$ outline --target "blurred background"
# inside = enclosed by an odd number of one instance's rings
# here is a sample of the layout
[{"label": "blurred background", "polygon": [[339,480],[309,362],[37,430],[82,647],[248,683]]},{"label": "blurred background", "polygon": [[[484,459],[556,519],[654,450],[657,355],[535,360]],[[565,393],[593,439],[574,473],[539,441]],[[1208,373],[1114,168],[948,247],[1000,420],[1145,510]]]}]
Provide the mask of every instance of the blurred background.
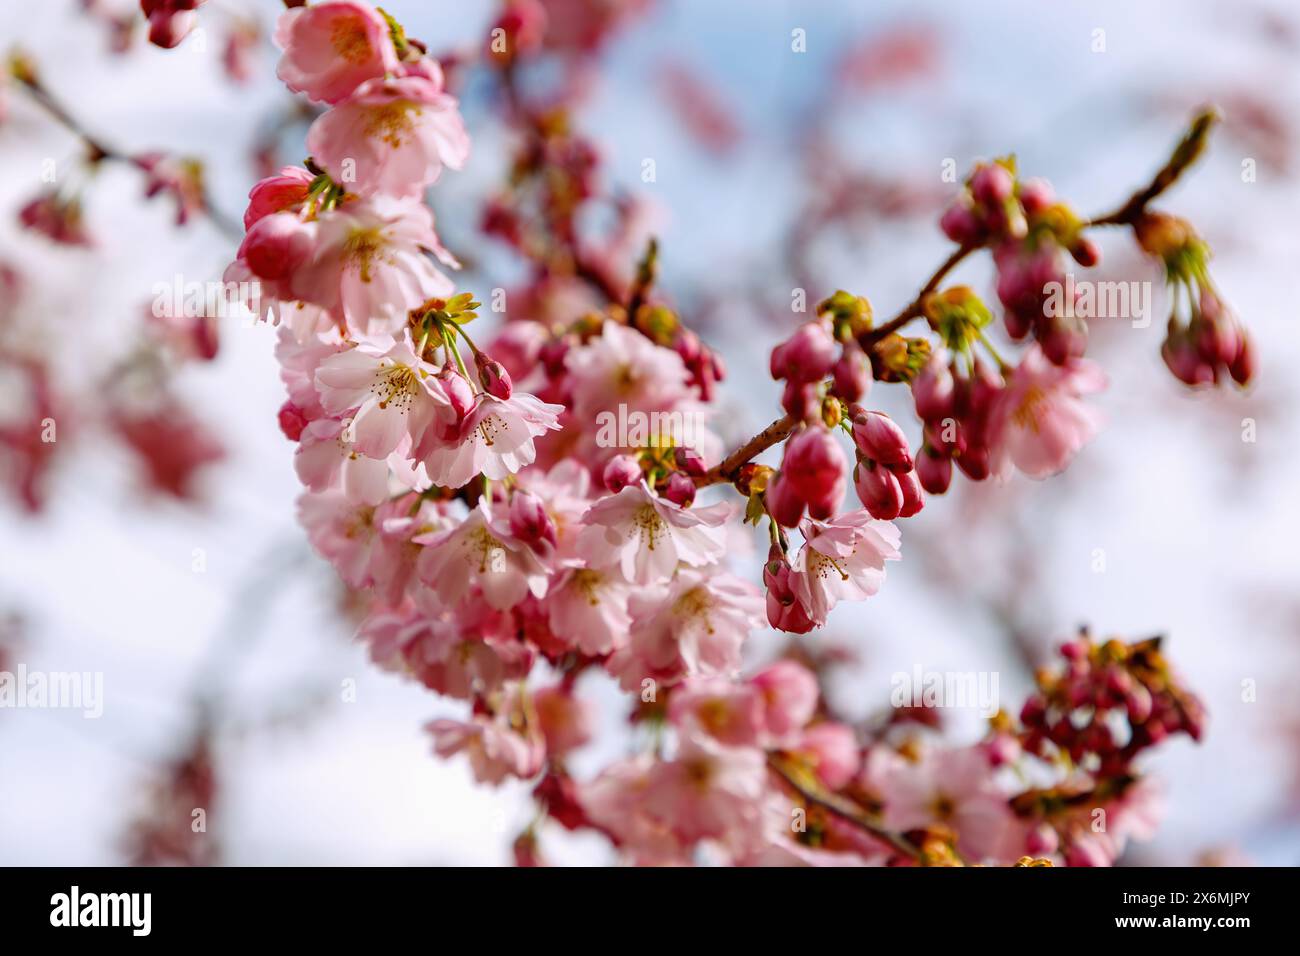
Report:
[{"label": "blurred background", "polygon": [[[949,249],[935,222],[955,188],[942,169],[1014,151],[1024,174],[1045,176],[1084,215],[1110,209],[1152,175],[1198,104],[1216,102],[1226,116],[1204,159],[1159,205],[1193,220],[1215,250],[1215,281],[1256,337],[1260,361],[1252,390],[1190,393],[1167,373],[1157,354],[1169,305],[1158,292],[1152,326],[1095,322],[1090,353],[1112,377],[1099,401],[1111,424],[1056,480],[962,483],[903,526],[903,555],[877,599],[840,608],[810,646],[851,656],[832,686],[839,707],[865,720],[888,705],[891,673],[913,670],[997,670],[1004,705],[1017,708],[1035,668],[1080,625],[1129,639],[1164,633],[1170,658],[1210,711],[1207,739],[1163,746],[1146,768],[1166,788],[1167,816],[1154,842],[1129,847],[1126,863],[1300,863],[1300,507],[1294,302],[1300,301],[1297,158],[1300,141],[1300,9],[1286,2],[872,2],[813,0],[556,0],[545,5],[570,30],[612,23],[582,63],[577,125],[600,147],[602,187],[636,203],[638,232],[661,239],[661,290],[728,360],[721,419],[729,446],[776,418],[779,391],[766,376],[767,350],[801,318],[789,309],[794,287],[814,301],[840,287],[865,295],[887,316],[908,300]],[[201,157],[212,212],[178,226],[170,189],[146,202],[141,169],[104,162],[92,178],[77,168],[78,140],[11,82],[0,98],[0,669],[103,672],[103,717],[56,709],[0,709],[0,864],[104,864],[183,857],[232,864],[501,864],[532,811],[525,784],[478,787],[464,762],[435,759],[421,725],[464,708],[376,669],[354,642],[350,600],[296,525],[292,450],[275,421],[282,397],[270,328],[225,321],[209,361],[211,331],[149,321],[155,284],[217,279],[237,248],[245,194],[265,166],[301,162],[307,114],[274,77],[273,0],[209,0],[191,37],[170,52],[144,43],[135,3],[0,0],[2,45],[21,49],[77,124],[115,151]],[[468,263],[460,285],[478,295],[520,281],[519,264],[478,232],[483,203],[506,175],[512,141],[473,62],[500,8],[489,0],[387,0],[386,9],[435,52],[464,56],[453,77],[475,148],[466,172],[445,174],[430,196],[445,244]],[[89,245],[57,243],[20,223],[20,212],[49,186],[50,159],[60,185],[78,193]],[[582,687],[610,707],[600,738],[574,765],[590,773],[627,746],[615,692],[590,675]],[[1106,235],[1099,278],[1161,279],[1118,232]],[[541,841],[555,863],[610,861],[604,841],[550,828]],[[903,392],[878,384],[870,400],[920,434]],[[202,849],[180,850],[194,805],[209,808]],[[15,436],[49,415],[58,440],[37,448]],[[991,295],[991,269],[973,261],[956,277]],[[779,645],[767,634],[749,647],[756,663]],[[959,716],[949,734],[972,740],[980,728]],[[181,836],[157,824],[181,806]]]}]

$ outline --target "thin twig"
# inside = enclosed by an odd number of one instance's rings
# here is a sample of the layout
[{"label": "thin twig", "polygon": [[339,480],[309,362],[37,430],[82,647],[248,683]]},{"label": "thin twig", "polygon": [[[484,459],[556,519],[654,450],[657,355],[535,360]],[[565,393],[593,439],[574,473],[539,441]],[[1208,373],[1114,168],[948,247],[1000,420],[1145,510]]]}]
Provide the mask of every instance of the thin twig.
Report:
[{"label": "thin twig", "polygon": [[874,838],[886,844],[902,854],[919,862],[923,860],[922,852],[903,836],[880,826],[849,801],[834,794],[823,792],[817,792],[800,781],[797,774],[784,758],[777,754],[768,754],[768,766],[792,788],[809,802],[866,831]]},{"label": "thin twig", "polygon": [[[1131,225],[1144,214],[1149,204],[1172,186],[1203,152],[1209,133],[1220,117],[1216,110],[1208,108],[1199,112],[1169,158],[1148,184],[1134,193],[1117,209],[1084,222],[1083,228],[1114,225]],[[886,323],[868,330],[858,340],[866,351],[923,314],[925,300],[954,268],[983,245],[962,245],[952,252],[930,277],[912,301]],[[787,416],[769,426],[730,455],[718,466],[695,480],[698,487],[733,481],[744,464],[787,436],[796,424]]]}]

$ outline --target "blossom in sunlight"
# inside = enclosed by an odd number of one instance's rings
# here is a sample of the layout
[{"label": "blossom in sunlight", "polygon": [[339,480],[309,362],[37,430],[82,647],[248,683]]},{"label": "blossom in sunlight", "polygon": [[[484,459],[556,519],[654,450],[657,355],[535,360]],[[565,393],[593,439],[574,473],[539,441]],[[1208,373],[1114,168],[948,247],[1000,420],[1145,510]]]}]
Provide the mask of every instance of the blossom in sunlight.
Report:
[{"label": "blossom in sunlight", "polygon": [[334,103],[346,98],[365,81],[397,70],[399,63],[388,23],[372,5],[351,0],[334,0],[290,9],[281,14],[275,30],[275,42],[284,52],[277,68],[277,75],[291,89],[323,102]]},{"label": "blossom in sunlight", "polygon": [[695,567],[716,563],[721,558],[724,548],[721,526],[731,511],[726,504],[688,510],[657,496],[643,482],[627,487],[593,505],[584,516],[585,527],[578,541],[579,554],[595,569],[618,568],[628,582],[644,585],[666,580],[681,563]]},{"label": "blossom in sunlight", "polygon": [[1076,452],[1098,432],[1102,420],[1100,414],[1083,401],[1084,397],[1106,388],[1106,377],[1097,365],[1086,360],[1074,360],[1064,365],[1051,365],[1036,346],[1031,346],[1013,373],[993,412],[993,465],[995,472],[1006,475],[1012,467],[1033,478],[1044,478],[1065,468]]},{"label": "blossom in sunlight", "polygon": [[805,520],[799,527],[806,541],[791,564],[791,588],[809,618],[818,624],[824,624],[831,609],[841,600],[861,600],[876,594],[884,582],[886,561],[899,559],[900,532],[892,523],[875,520],[863,510],[842,515],[827,522]]},{"label": "blossom in sunlight", "polygon": [[314,158],[336,181],[360,195],[381,194],[400,197],[416,196],[438,178],[444,165],[460,170],[468,159],[469,141],[455,99],[442,91],[440,84],[417,75],[387,79],[379,78],[364,82],[348,99],[320,116],[310,129],[306,143]]}]

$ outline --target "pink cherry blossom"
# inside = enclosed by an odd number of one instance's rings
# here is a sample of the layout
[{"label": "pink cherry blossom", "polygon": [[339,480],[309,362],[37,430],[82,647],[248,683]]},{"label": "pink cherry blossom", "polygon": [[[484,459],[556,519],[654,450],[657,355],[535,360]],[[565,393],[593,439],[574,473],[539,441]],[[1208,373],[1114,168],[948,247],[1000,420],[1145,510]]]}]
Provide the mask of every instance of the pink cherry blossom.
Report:
[{"label": "pink cherry blossom", "polygon": [[479,475],[497,481],[520,471],[536,459],[535,440],[550,431],[559,429],[558,415],[563,410],[561,406],[546,403],[527,393],[517,392],[505,401],[482,392],[478,395],[473,409],[462,423],[454,440],[444,440],[430,430],[413,452],[423,464],[433,484],[453,488],[461,487]]},{"label": "pink cherry blossom", "polygon": [[749,633],[763,624],[763,601],[754,586],[716,568],[698,569],[682,568],[667,586],[634,592],[628,607],[634,621],[626,645],[616,650],[606,665],[626,690],[640,688],[646,679],[668,685],[688,676],[734,675],[741,665],[741,646]]},{"label": "pink cherry blossom", "polygon": [[694,732],[706,734],[725,746],[758,747],[765,728],[763,692],[751,684],[742,684],[723,678],[702,678],[685,681],[675,689],[670,699],[669,716],[671,721],[688,733]]},{"label": "pink cherry blossom", "polygon": [[997,474],[1007,476],[1013,467],[1032,478],[1043,478],[1063,470],[1077,451],[1095,435],[1102,423],[1101,414],[1083,402],[1082,397],[1105,389],[1108,380],[1098,366],[1088,360],[1072,359],[1061,365],[1052,364],[1037,346],[1029,347],[998,400],[992,412],[993,466]]},{"label": "pink cherry blossom", "polygon": [[476,714],[469,722],[463,722],[447,719],[434,720],[425,727],[433,738],[435,752],[443,758],[463,753],[468,757],[476,780],[497,786],[508,777],[529,778],[540,770],[545,748],[539,739],[526,737],[517,732],[504,720]]},{"label": "pink cherry blossom", "polygon": [[542,598],[547,591],[548,569],[528,546],[514,537],[505,518],[494,518],[486,499],[481,499],[465,520],[455,527],[419,541],[426,546],[419,560],[419,577],[449,606],[458,605],[468,597],[473,587],[489,606],[498,610],[506,610],[521,602],[528,592]]},{"label": "pink cherry blossom", "polygon": [[305,202],[314,176],[301,166],[285,166],[276,175],[260,180],[249,192],[249,203],[243,218],[245,229],[251,228],[257,221],[273,213],[284,211],[296,211]]},{"label": "pink cherry blossom", "polygon": [[426,430],[450,403],[435,374],[435,368],[416,357],[407,341],[400,341],[384,352],[365,344],[322,360],[314,376],[324,409],[331,415],[352,415],[350,440],[357,451],[372,458],[384,459],[396,449],[405,437],[414,444],[422,440]]},{"label": "pink cherry blossom", "polygon": [[454,98],[443,92],[440,84],[417,75],[393,78],[377,78],[364,83],[347,99],[318,117],[308,133],[307,145],[314,159],[328,172],[334,181],[361,196],[380,194],[398,197],[415,197],[438,178],[444,165],[461,170],[469,155],[469,141]]},{"label": "pink cherry blossom", "polygon": [[370,4],[350,0],[333,0],[284,11],[277,23],[274,40],[284,52],[276,72],[289,88],[322,102],[335,103],[346,98],[365,81],[398,70],[399,62],[387,22]]},{"label": "pink cherry blossom", "polygon": [[899,832],[940,824],[951,827],[958,835],[958,848],[969,861],[1003,860],[1016,851],[1013,844],[1016,836],[1007,794],[996,781],[988,759],[979,747],[945,750],[927,750],[918,761],[898,761],[884,772],[880,780],[886,826]]},{"label": "pink cherry blossom", "polygon": [[819,696],[816,678],[807,668],[792,660],[782,660],[770,665],[752,677],[749,683],[759,692],[763,709],[762,726],[769,740],[778,743],[788,741],[805,726],[815,713]]},{"label": "pink cherry blossom", "polygon": [[396,332],[406,323],[409,310],[432,297],[450,295],[454,289],[451,280],[430,262],[428,252],[447,265],[457,265],[435,235],[433,216],[427,207],[413,201],[378,199],[356,201],[322,215],[318,222],[315,256],[293,273],[291,297],[314,303],[337,314],[356,335],[367,336]]},{"label": "pink cherry blossom", "polygon": [[595,708],[590,701],[577,696],[570,687],[559,686],[539,689],[533,696],[533,704],[536,711],[540,730],[545,740],[547,755],[553,758],[561,757],[585,745],[592,737],[595,718]]},{"label": "pink cherry blossom", "polygon": [[372,504],[351,501],[342,491],[336,489],[318,493],[308,492],[298,498],[298,517],[306,529],[309,540],[317,552],[330,561],[346,583],[355,588],[365,587],[372,583],[371,564],[379,539],[379,529],[375,522],[375,509]]},{"label": "pink cherry blossom", "polygon": [[622,646],[632,622],[627,608],[632,588],[617,570],[597,571],[582,566],[563,571],[554,581],[546,598],[546,605],[550,627],[560,640],[585,654],[599,656],[607,654]]},{"label": "pink cherry blossom", "polygon": [[884,582],[886,561],[899,559],[900,534],[892,523],[875,520],[865,511],[856,511],[838,517],[828,522],[806,520],[799,526],[806,542],[792,563],[791,587],[809,617],[818,624],[824,624],[831,608],[841,600],[862,600],[876,593]]},{"label": "pink cherry blossom", "polygon": [[575,414],[585,418],[601,411],[611,410],[622,404],[631,409],[647,411],[671,409],[684,397],[688,375],[685,365],[676,352],[658,347],[643,335],[616,322],[605,322],[599,335],[583,346],[569,351],[565,359],[571,382]]},{"label": "pink cherry blossom", "polygon": [[294,463],[299,478],[311,491],[322,492],[338,486],[349,500],[376,505],[389,496],[389,467],[384,459],[366,456],[356,450],[354,442],[349,440],[352,420],[325,418],[311,422],[303,429]]},{"label": "pink cherry blossom", "polygon": [[597,502],[584,516],[585,527],[578,541],[578,553],[595,569],[618,568],[628,581],[643,585],[665,580],[671,576],[680,563],[696,567],[714,563],[721,558],[725,546],[721,527],[731,511],[725,503],[702,508],[685,509],[653,494],[643,480]]}]

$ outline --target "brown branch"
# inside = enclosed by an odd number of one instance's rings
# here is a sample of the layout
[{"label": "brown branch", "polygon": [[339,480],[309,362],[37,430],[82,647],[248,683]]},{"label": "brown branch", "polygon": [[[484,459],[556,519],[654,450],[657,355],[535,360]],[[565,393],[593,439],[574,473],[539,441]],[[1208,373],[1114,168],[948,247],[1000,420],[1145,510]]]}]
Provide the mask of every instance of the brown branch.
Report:
[{"label": "brown branch", "polygon": [[1199,112],[1167,161],[1155,175],[1148,185],[1137,191],[1122,205],[1112,212],[1097,216],[1086,222],[1086,226],[1131,225],[1145,212],[1147,205],[1171,187],[1178,179],[1203,153],[1210,131],[1220,118],[1216,110],[1210,107]]},{"label": "brown branch", "polygon": [[734,482],[742,466],[767,449],[786,438],[793,429],[796,423],[790,416],[786,415],[772,423],[761,432],[752,438],[725,459],[717,466],[695,479],[696,487],[703,487],[726,482]]},{"label": "brown branch", "polygon": [[[89,133],[40,81],[30,63],[23,59],[15,59],[10,64],[11,74],[36,104],[82,143],[87,155],[85,160],[92,166],[105,160],[136,165],[131,156],[119,149],[109,146],[103,141]],[[244,231],[241,223],[235,222],[215,207],[209,195],[205,189],[202,196],[201,210],[216,227],[236,242],[242,239]]]},{"label": "brown branch", "polygon": [[[1117,209],[1084,222],[1082,228],[1113,225],[1131,225],[1144,213],[1148,205],[1172,186],[1203,152],[1209,133],[1220,117],[1213,108],[1207,108],[1196,115],[1170,157],[1148,184],[1134,193]],[[912,301],[887,322],[863,333],[858,342],[867,351],[881,340],[898,331],[914,319],[923,315],[925,298],[937,290],[944,278],[971,253],[980,249],[982,245],[962,245],[952,252],[930,277]],[[697,487],[733,481],[742,466],[754,457],[786,437],[796,424],[787,416],[769,426],[730,455],[718,466],[696,480]]]},{"label": "brown branch", "polygon": [[848,800],[831,793],[818,792],[801,782],[796,771],[785,758],[778,754],[768,754],[768,766],[794,790],[809,802],[862,829],[878,840],[915,861],[923,862],[922,852],[903,836],[878,825],[859,808]]},{"label": "brown branch", "polygon": [[913,319],[923,315],[925,299],[936,290],[944,278],[962,261],[979,247],[978,245],[961,245],[938,267],[912,301],[888,322],[865,333],[859,340],[864,349],[869,349],[872,345],[897,331]]}]

